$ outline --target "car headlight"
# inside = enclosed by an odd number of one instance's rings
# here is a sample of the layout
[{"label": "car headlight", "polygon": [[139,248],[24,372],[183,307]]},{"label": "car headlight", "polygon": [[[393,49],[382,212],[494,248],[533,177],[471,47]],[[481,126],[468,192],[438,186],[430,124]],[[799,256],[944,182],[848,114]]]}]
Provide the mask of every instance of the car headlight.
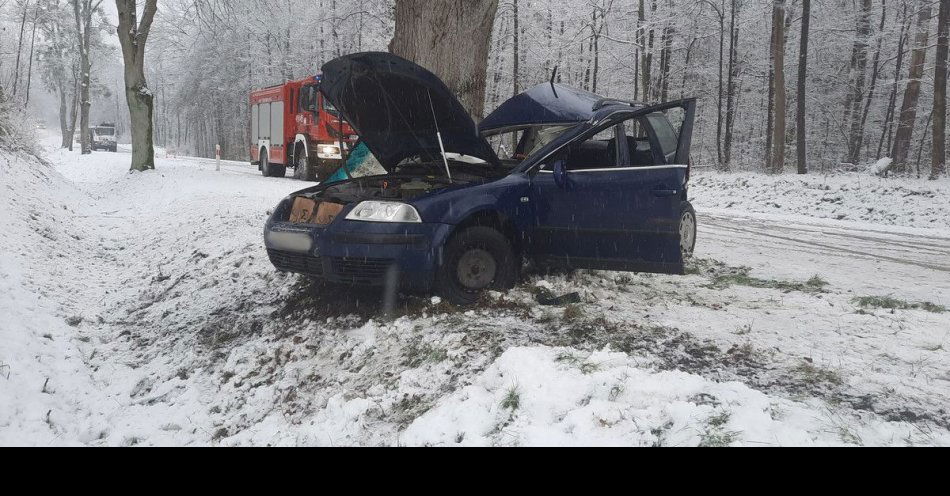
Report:
[{"label": "car headlight", "polygon": [[342,154],[340,146],[334,145],[317,145],[317,154],[319,158],[324,159],[342,159]]},{"label": "car headlight", "polygon": [[366,201],[361,203],[348,214],[345,219],[355,221],[396,223],[421,223],[422,221],[418,211],[410,205],[396,202]]}]

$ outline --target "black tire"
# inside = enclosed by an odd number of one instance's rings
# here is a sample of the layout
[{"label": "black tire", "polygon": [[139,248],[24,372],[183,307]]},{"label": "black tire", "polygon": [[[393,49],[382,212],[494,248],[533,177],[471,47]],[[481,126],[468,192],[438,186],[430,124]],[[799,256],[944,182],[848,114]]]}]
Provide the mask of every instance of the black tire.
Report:
[{"label": "black tire", "polygon": [[286,173],[286,166],[271,164],[269,161],[269,157],[266,150],[262,148],[260,155],[262,174],[266,177],[285,177]]},{"label": "black tire", "polygon": [[683,255],[683,260],[686,261],[692,258],[694,254],[697,241],[698,227],[698,223],[694,207],[688,202],[684,202],[679,218],[678,229],[680,236],[681,251]]},{"label": "black tire", "polygon": [[315,165],[310,159],[307,153],[302,148],[298,146],[295,151],[294,160],[295,167],[294,174],[295,179],[312,182],[317,180],[317,173]]},{"label": "black tire", "polygon": [[265,149],[261,148],[259,156],[260,164],[260,168],[261,172],[264,177],[270,177],[271,173],[269,163],[269,158]]},{"label": "black tire", "polygon": [[444,248],[443,263],[436,276],[436,290],[439,295],[451,303],[463,306],[475,304],[483,292],[491,290],[507,290],[513,288],[517,282],[520,263],[508,239],[501,233],[493,228],[477,226],[465,229],[451,238]]}]

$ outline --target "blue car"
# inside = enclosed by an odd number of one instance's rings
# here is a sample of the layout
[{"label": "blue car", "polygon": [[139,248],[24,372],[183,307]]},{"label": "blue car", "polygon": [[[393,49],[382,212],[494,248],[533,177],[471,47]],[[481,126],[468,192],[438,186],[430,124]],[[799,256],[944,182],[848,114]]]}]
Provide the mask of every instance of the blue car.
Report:
[{"label": "blue car", "polygon": [[[557,83],[542,84],[506,102],[477,126],[443,81],[418,65],[387,53],[360,53],[333,60],[323,67],[322,93],[357,131],[373,162],[368,172],[344,168],[345,179],[298,192],[281,201],[265,225],[265,242],[272,263],[278,270],[308,275],[335,283],[390,287],[437,294],[456,304],[472,304],[484,291],[509,289],[517,283],[524,260],[546,267],[599,269],[683,275],[685,258],[691,255],[696,243],[696,215],[688,200],[689,160],[696,99],[652,105],[609,99]],[[514,145],[502,160],[491,143]]]}]

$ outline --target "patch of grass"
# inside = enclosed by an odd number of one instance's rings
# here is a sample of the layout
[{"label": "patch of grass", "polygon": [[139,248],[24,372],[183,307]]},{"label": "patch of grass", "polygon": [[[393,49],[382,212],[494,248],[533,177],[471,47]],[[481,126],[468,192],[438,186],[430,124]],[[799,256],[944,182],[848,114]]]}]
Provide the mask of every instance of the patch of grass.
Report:
[{"label": "patch of grass", "polygon": [[750,269],[743,269],[738,272],[727,274],[722,274],[714,276],[711,284],[706,287],[713,289],[724,289],[733,286],[743,286],[762,289],[774,289],[786,292],[803,292],[810,293],[823,292],[828,283],[819,276],[815,276],[807,281],[803,282],[772,279],[762,279],[750,276]]},{"label": "patch of grass", "polygon": [[229,432],[227,428],[220,428],[212,435],[212,441],[216,442],[224,439],[229,436]]},{"label": "patch of grass", "polygon": [[565,321],[571,322],[575,322],[580,320],[585,317],[585,313],[583,309],[580,305],[574,304],[575,305],[570,305],[565,308],[562,316]]},{"label": "patch of grass", "polygon": [[718,415],[711,417],[707,422],[709,426],[720,429],[727,425],[731,419],[731,415],[727,412],[723,412]]},{"label": "patch of grass", "polygon": [[887,296],[867,296],[863,297],[858,297],[853,300],[855,304],[863,309],[867,309],[904,310],[921,310],[933,313],[945,313],[948,311],[947,307],[929,302],[920,302],[914,303]]},{"label": "patch of grass", "polygon": [[701,436],[699,447],[730,447],[738,438],[740,433],[727,431],[726,432],[725,427],[731,421],[731,414],[727,412],[722,412],[709,418],[706,423],[708,428],[706,432]]},{"label": "patch of grass", "polygon": [[556,357],[556,361],[560,363],[566,363],[578,369],[585,375],[589,375],[600,370],[598,365],[587,360],[569,353],[563,353]]},{"label": "patch of grass", "polygon": [[671,421],[658,428],[651,429],[651,434],[657,438],[653,445],[654,448],[663,447],[666,440],[666,436],[669,431],[674,427],[674,423]]},{"label": "patch of grass", "polygon": [[701,438],[699,447],[704,448],[723,448],[730,447],[738,438],[739,434],[734,432],[706,432]]},{"label": "patch of grass", "polygon": [[503,409],[510,410],[513,412],[518,410],[521,405],[521,401],[520,394],[516,387],[512,387],[508,392],[500,405]]},{"label": "patch of grass", "polygon": [[403,363],[406,367],[416,368],[421,366],[426,363],[430,363],[437,364],[445,361],[449,359],[448,351],[441,348],[437,348],[427,344],[423,345],[414,344],[407,349]]},{"label": "patch of grass", "polygon": [[419,417],[427,412],[431,408],[432,403],[426,400],[423,396],[417,395],[410,395],[406,394],[393,407],[392,416],[396,422],[401,426],[406,427]]},{"label": "patch of grass", "polygon": [[843,442],[847,444],[858,446],[863,446],[862,440],[854,433],[846,427],[842,426],[838,430],[839,439]]},{"label": "patch of grass", "polygon": [[802,381],[810,385],[825,385],[839,386],[843,384],[843,379],[838,372],[816,366],[812,363],[808,361],[803,361],[800,365],[795,368],[794,371]]}]

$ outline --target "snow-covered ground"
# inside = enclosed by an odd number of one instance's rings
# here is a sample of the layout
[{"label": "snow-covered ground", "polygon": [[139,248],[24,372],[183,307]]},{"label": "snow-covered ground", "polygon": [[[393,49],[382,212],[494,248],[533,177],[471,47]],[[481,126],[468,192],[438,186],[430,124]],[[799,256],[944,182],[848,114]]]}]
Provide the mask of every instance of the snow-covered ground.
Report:
[{"label": "snow-covered ground", "polygon": [[[217,173],[211,160],[160,157],[155,173],[128,174],[128,154],[97,153],[86,157],[50,148],[47,165],[27,156],[0,155],[0,445],[772,445],[950,445],[950,294],[950,228],[947,185],[847,176],[808,178],[699,174],[693,193],[703,224],[697,261],[686,278],[587,271],[557,276],[530,275],[517,290],[461,312],[429,298],[404,297],[396,315],[382,315],[376,292],[325,287],[272,270],[260,241],[266,212],[289,193],[307,186],[290,179],[265,179],[245,163],[228,163]],[[545,308],[534,303],[537,292],[581,293],[581,305]]]}]

